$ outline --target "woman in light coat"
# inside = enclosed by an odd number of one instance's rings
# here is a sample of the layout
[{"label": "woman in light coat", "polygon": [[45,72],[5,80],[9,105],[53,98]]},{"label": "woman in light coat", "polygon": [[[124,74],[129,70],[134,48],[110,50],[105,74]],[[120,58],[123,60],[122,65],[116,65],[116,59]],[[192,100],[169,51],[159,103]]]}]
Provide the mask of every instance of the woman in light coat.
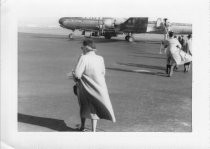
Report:
[{"label": "woman in light coat", "polygon": [[174,67],[177,65],[182,65],[184,64],[192,61],[192,59],[191,55],[190,55],[185,52],[181,50],[182,47],[178,40],[173,38],[174,33],[171,30],[169,33],[169,40],[168,38],[165,42],[165,48],[167,48],[167,66],[166,70],[170,69],[169,73],[168,71],[165,72],[167,72],[169,77],[171,77],[173,73]]},{"label": "woman in light coat", "polygon": [[77,95],[80,107],[81,126],[79,130],[83,131],[85,127],[85,123],[86,119],[91,119],[92,125],[92,131],[95,132],[97,124],[97,120],[102,119],[106,119],[115,122],[115,118],[114,113],[111,102],[109,96],[106,83],[105,80],[105,69],[104,60],[102,56],[96,55],[95,51],[95,46],[92,40],[87,39],[83,41],[83,44],[81,48],[83,52],[83,53],[80,57],[76,66],[73,72],[73,77],[76,82],[77,86]]},{"label": "woman in light coat", "polygon": [[[190,33],[187,37],[187,39],[184,49],[185,52],[192,56],[192,36]],[[184,72],[188,72],[190,70],[191,62],[187,62],[189,63],[185,63],[184,66]]]}]

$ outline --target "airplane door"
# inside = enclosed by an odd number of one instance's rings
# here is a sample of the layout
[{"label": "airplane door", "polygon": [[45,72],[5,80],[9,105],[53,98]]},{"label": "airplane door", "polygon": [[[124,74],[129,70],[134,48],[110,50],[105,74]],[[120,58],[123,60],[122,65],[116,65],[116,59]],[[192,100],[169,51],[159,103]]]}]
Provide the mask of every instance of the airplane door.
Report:
[{"label": "airplane door", "polygon": [[129,18],[126,22],[122,24],[120,30],[124,32],[135,33],[145,33],[147,31],[148,19],[147,17],[137,17],[135,18]]}]

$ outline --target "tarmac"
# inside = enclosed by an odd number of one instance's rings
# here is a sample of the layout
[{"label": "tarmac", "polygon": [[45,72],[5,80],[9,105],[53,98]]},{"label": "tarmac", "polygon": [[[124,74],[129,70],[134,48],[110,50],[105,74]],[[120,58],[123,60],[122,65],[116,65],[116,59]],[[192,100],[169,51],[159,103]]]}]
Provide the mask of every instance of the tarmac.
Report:
[{"label": "tarmac", "polygon": [[[92,38],[96,44],[97,54],[104,57],[106,68],[106,80],[111,100],[116,118],[116,124],[106,120],[98,120],[97,131],[102,132],[192,132],[192,70],[186,74],[182,65],[174,73],[172,77],[167,77],[165,70],[166,59],[164,54],[159,54],[161,40],[163,39],[162,35],[154,35],[140,34],[134,43],[130,43],[125,41],[123,36],[112,38],[110,41],[103,38]],[[67,73],[72,71],[81,52],[81,44],[84,37],[78,36],[70,40],[64,35],[42,34],[22,33],[18,33],[18,131],[23,132],[47,132],[58,131],[75,132],[80,122],[78,101],[76,96],[74,95],[72,87],[74,83],[73,79],[68,79]],[[90,120],[88,120],[86,126],[89,131],[91,126]]]}]

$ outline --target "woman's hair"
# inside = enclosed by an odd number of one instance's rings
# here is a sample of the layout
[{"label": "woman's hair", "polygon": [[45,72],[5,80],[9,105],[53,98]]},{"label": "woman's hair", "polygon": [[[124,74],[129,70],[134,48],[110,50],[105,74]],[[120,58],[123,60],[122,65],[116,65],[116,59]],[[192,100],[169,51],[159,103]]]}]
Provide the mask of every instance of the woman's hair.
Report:
[{"label": "woman's hair", "polygon": [[173,37],[174,34],[173,31],[169,31],[169,37]]},{"label": "woman's hair", "polygon": [[89,39],[85,39],[83,42],[83,46],[88,46],[92,48],[92,49],[96,49],[96,47],[93,41]]}]

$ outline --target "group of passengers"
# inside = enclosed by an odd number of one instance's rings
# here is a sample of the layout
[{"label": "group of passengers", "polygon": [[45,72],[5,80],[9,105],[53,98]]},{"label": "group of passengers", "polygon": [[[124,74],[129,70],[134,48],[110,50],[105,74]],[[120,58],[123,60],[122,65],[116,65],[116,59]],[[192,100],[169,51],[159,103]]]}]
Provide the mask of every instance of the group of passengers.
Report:
[{"label": "group of passengers", "polygon": [[186,38],[182,35],[177,37],[172,31],[169,31],[168,33],[168,37],[164,42],[164,46],[167,59],[166,66],[166,72],[170,78],[172,76],[174,69],[178,69],[179,64],[180,65],[184,65],[184,72],[188,72],[190,70],[192,58],[192,36],[191,34],[187,35],[187,38]]}]

